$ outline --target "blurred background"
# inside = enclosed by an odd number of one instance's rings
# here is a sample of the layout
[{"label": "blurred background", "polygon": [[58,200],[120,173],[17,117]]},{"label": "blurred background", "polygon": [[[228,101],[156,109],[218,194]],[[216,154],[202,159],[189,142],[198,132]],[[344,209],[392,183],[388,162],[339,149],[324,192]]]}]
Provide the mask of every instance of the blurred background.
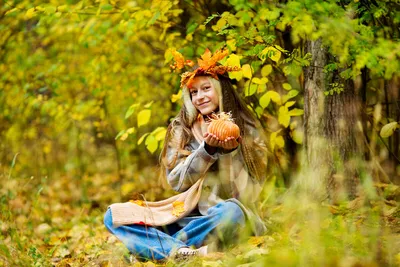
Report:
[{"label": "blurred background", "polygon": [[[196,60],[208,48],[213,52],[226,46],[231,54],[220,63],[240,66],[242,71],[229,74],[236,83],[236,89],[260,120],[266,133],[269,152],[268,174],[259,209],[271,229],[270,235],[247,243],[259,250],[254,254],[246,255],[247,247],[237,252],[234,265],[256,262],[260,264],[312,265],[383,264],[393,265],[400,262],[398,231],[400,167],[400,89],[399,85],[400,61],[400,4],[396,1],[335,0],[251,1],[234,0],[214,1],[84,1],[27,1],[5,0],[0,5],[0,203],[0,265],[53,265],[67,266],[119,264],[125,249],[108,235],[102,224],[102,215],[109,204],[144,197],[148,200],[163,199],[174,194],[160,177],[159,155],[168,124],[180,109],[180,74],[170,72],[169,65],[173,63],[172,51],[179,51],[187,59]],[[332,200],[322,207],[309,202],[296,202],[297,196],[287,197],[296,186]],[[310,233],[309,218],[314,228],[328,229],[325,233]],[[295,223],[300,216],[305,223],[301,227]],[[234,263],[228,257],[222,264]],[[118,260],[111,258],[116,250]],[[336,240],[342,233],[346,238]]]}]

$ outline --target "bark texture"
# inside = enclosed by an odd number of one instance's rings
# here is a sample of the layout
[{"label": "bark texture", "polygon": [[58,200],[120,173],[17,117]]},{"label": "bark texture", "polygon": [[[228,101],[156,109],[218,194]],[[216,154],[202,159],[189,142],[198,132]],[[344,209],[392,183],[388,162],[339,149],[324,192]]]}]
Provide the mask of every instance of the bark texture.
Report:
[{"label": "bark texture", "polygon": [[[311,184],[315,187],[324,190],[326,195],[335,200],[344,196],[355,197],[358,183],[357,158],[363,157],[363,139],[360,120],[360,99],[352,80],[340,78],[339,71],[331,73],[325,73],[323,67],[334,60],[323,46],[321,40],[306,42],[305,51],[313,56],[309,66],[305,70],[304,84],[305,94],[304,111],[305,146],[308,164],[314,180]],[[344,88],[343,92],[325,96],[324,92],[332,88],[332,83]]]}]

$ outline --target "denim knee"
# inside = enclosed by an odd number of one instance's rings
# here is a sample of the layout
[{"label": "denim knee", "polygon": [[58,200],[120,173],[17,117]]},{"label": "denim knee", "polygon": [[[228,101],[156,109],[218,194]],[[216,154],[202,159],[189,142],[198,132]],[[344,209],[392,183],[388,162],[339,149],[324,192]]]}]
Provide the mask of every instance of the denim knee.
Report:
[{"label": "denim knee", "polygon": [[244,224],[245,220],[245,216],[242,210],[239,205],[231,201],[226,201],[224,202],[218,203],[218,204],[210,209],[210,213],[218,213],[222,216],[227,220],[241,224]]}]

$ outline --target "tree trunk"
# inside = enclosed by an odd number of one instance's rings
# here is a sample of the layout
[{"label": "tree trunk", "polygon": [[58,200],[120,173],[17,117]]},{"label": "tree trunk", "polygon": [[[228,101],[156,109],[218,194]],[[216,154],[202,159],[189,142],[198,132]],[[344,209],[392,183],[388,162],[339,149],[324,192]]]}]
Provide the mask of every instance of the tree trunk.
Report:
[{"label": "tree trunk", "polygon": [[[360,121],[360,102],[352,80],[346,80],[340,77],[338,71],[331,73],[325,73],[323,67],[329,63],[330,59],[327,49],[323,47],[321,40],[306,41],[305,52],[312,55],[310,66],[305,69],[304,92],[304,125],[305,135],[304,142],[309,170],[312,175],[308,175],[308,187],[320,196],[329,196],[333,202],[345,196],[353,198],[356,194],[358,179],[357,169],[355,165],[355,158],[362,157],[363,140]],[[324,92],[332,89],[332,83],[337,88],[343,88],[342,93],[335,92],[326,96]]]},{"label": "tree trunk", "polygon": [[[322,71],[321,67],[325,66],[327,61],[327,54],[322,45],[321,39],[314,42],[306,42],[305,47],[305,53],[311,53],[312,57],[309,67],[306,68],[304,74],[304,144],[308,163],[309,173],[302,178],[302,183],[306,186],[307,190],[311,190],[312,192],[320,197],[326,196],[325,187],[325,179],[323,179],[327,174],[326,164],[327,160],[322,153],[324,145],[324,118],[324,93],[326,81],[325,73]],[[324,165],[324,169],[320,167]]]}]

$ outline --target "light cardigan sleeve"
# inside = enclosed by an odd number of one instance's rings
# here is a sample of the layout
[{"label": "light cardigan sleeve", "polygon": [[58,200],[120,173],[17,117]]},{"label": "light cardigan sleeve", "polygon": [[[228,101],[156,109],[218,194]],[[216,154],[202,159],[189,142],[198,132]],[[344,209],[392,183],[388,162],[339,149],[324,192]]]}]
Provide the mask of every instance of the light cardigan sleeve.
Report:
[{"label": "light cardigan sleeve", "polygon": [[189,144],[187,148],[192,153],[188,156],[183,153],[177,152],[176,148],[170,147],[169,145],[167,152],[168,159],[170,159],[176,155],[177,155],[177,159],[175,167],[169,170],[167,168],[167,180],[170,185],[175,191],[180,192],[186,191],[192,185],[201,177],[207,172],[211,165],[213,165],[218,158],[218,153],[211,155],[205,150],[205,143],[204,141],[196,148],[193,147],[193,142]]}]

